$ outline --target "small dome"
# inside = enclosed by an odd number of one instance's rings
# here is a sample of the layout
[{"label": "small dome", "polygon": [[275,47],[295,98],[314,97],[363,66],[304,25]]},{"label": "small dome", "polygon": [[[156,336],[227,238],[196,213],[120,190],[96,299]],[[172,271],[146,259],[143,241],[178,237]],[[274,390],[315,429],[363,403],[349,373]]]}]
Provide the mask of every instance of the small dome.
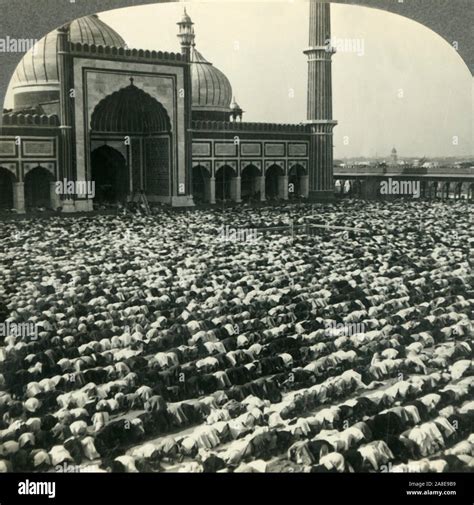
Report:
[{"label": "small dome", "polygon": [[137,87],[133,84],[133,79],[130,79],[132,84],[115,92],[101,100],[95,108],[92,115],[91,122],[91,130],[98,132],[150,133],[168,132],[171,131],[170,120],[166,110],[161,103],[141,89]]},{"label": "small dome", "polygon": [[[59,100],[59,74],[57,53],[58,49],[58,30],[54,30],[41,39],[22,59],[17,67],[12,80],[12,85],[15,92],[15,108],[33,107],[39,104]],[[69,31],[70,41],[74,43],[83,43],[115,47],[125,47],[126,43],[120,35],[99,19],[97,15],[91,15],[74,20],[69,25]]]},{"label": "small dome", "polygon": [[230,105],[232,97],[232,87],[227,77],[211,63],[206,60],[194,47],[191,54],[192,101],[193,110],[209,111],[214,112],[230,112]]},{"label": "small dome", "polygon": [[184,8],[182,20],[177,24],[187,24],[192,25],[194,24],[191,19],[189,15],[187,13],[186,8]]},{"label": "small dome", "polygon": [[230,109],[233,111],[242,111],[242,110],[238,103],[236,101],[234,96],[230,105]]}]

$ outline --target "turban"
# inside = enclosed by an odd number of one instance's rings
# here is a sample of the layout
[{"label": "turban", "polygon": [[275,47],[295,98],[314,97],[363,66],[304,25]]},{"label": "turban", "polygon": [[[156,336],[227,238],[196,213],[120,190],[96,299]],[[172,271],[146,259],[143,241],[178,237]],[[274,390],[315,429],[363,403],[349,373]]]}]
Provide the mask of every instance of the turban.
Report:
[{"label": "turban", "polygon": [[6,460],[0,460],[0,473],[10,473],[12,470],[12,466],[10,462]]},{"label": "turban", "polygon": [[41,403],[38,399],[34,398],[29,398],[25,403],[24,401],[24,406],[26,410],[33,413],[37,411],[40,407]]},{"label": "turban", "polygon": [[49,467],[51,464],[51,459],[49,455],[45,450],[41,449],[42,450],[37,450],[32,452],[33,461],[33,465],[35,468],[42,467]]},{"label": "turban", "polygon": [[19,437],[18,441],[19,445],[20,448],[24,448],[26,446],[34,447],[35,443],[35,438],[33,434],[28,432],[23,434]]},{"label": "turban", "polygon": [[9,455],[11,455],[17,453],[20,447],[18,442],[10,440],[0,444],[0,455],[4,456]]}]

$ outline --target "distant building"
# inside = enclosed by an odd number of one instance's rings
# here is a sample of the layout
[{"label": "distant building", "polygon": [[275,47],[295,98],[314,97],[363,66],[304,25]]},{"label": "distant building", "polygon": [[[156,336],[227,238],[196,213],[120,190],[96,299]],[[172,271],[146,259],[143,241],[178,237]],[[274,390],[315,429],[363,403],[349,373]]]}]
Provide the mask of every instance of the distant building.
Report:
[{"label": "distant building", "polygon": [[398,165],[398,156],[397,151],[394,146],[391,152],[390,162],[390,166],[395,167]]}]

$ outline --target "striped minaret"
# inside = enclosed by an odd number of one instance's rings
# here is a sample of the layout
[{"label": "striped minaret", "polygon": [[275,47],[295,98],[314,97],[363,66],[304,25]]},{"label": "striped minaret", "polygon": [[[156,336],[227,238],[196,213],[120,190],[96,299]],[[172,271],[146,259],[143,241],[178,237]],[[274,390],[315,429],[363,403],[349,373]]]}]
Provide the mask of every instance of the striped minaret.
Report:
[{"label": "striped minaret", "polygon": [[334,52],[331,45],[330,3],[320,0],[310,0],[309,27],[309,47],[304,52],[308,57],[307,121],[309,130],[311,134],[309,160],[309,198],[313,200],[327,200],[334,198],[333,177],[333,129],[337,122],[332,119],[332,84],[331,59]]}]

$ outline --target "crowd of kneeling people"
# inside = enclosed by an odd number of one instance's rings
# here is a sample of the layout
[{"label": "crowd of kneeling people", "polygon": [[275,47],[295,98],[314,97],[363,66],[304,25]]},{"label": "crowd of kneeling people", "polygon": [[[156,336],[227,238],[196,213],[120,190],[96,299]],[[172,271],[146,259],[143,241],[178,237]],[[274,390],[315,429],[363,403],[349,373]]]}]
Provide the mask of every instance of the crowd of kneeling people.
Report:
[{"label": "crowd of kneeling people", "polygon": [[[469,268],[469,208],[466,202],[344,202],[332,205],[299,205],[178,212],[163,209],[149,216],[98,216],[5,221],[1,226],[0,273],[0,324],[35,323],[35,335],[8,335],[0,348],[0,471],[126,471],[254,472],[467,471],[474,470],[474,380],[472,354],[472,275]],[[365,228],[369,233],[322,229],[315,233],[262,232],[260,239],[251,243],[218,240],[218,229],[228,223],[235,227],[261,229],[291,222]]]}]

